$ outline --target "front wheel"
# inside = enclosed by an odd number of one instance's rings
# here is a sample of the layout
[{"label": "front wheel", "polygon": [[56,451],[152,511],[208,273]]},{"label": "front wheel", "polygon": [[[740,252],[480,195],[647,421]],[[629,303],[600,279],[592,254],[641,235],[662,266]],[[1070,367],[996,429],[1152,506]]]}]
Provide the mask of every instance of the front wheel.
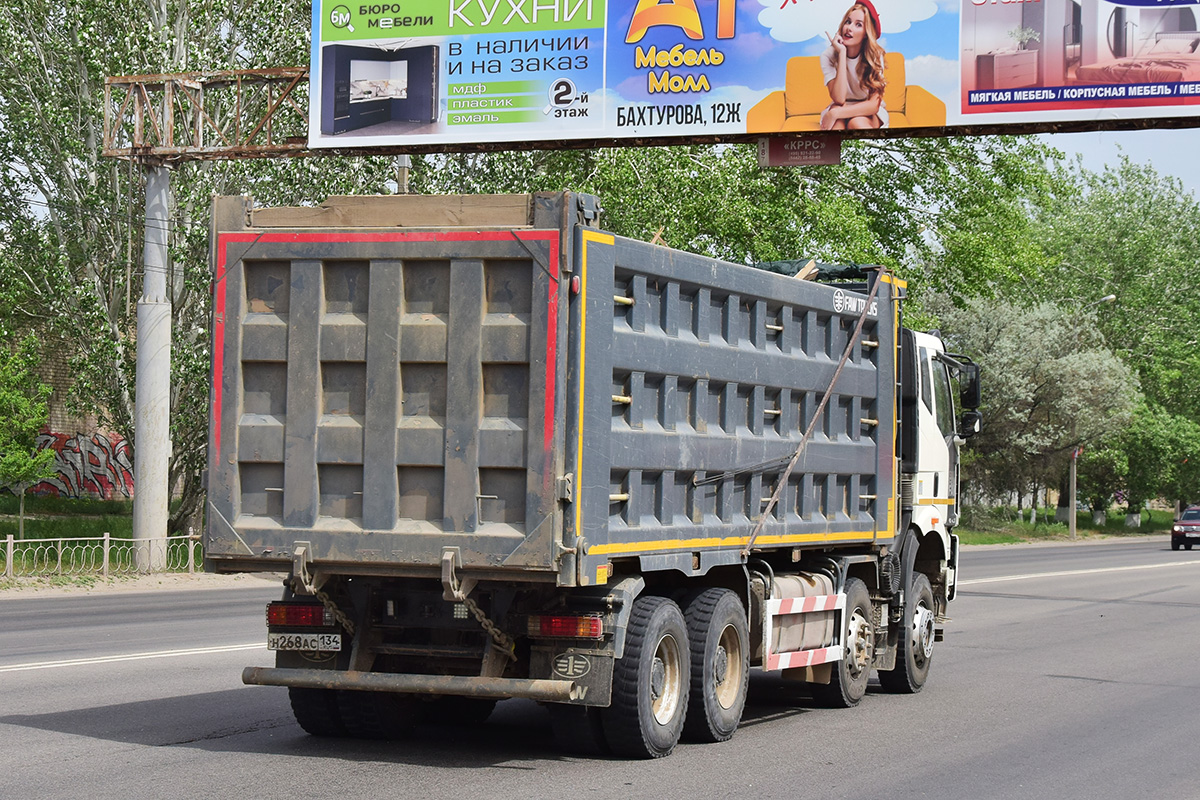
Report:
[{"label": "front wheel", "polygon": [[601,715],[605,737],[614,754],[634,758],[656,758],[669,755],[679,741],[687,711],[690,674],[689,644],[687,628],[682,612],[673,601],[661,596],[643,596],[634,602],[626,634],[624,653],[614,664],[611,704]]},{"label": "front wheel", "polygon": [[891,692],[911,694],[920,692],[927,680],[931,664],[935,634],[935,618],[933,593],[928,579],[924,574],[916,573],[908,593],[894,670],[878,672],[882,686]]},{"label": "front wheel", "polygon": [[842,637],[842,658],[832,665],[831,681],[827,684],[812,684],[813,698],[825,706],[847,708],[857,705],[865,695],[870,675],[875,643],[872,605],[866,585],[859,578],[849,578],[845,586],[846,604],[843,614]]}]

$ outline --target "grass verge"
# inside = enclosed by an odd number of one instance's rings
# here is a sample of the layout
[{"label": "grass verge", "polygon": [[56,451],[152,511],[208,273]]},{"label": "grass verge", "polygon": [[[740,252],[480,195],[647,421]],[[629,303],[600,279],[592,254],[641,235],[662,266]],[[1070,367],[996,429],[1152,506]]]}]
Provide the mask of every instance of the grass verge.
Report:
[{"label": "grass verge", "polygon": [[[963,511],[961,524],[955,531],[962,544],[976,545],[993,544],[1015,544],[1046,541],[1070,541],[1069,525],[1054,521],[1054,508],[1039,509],[1038,520],[1050,520],[1032,524],[1023,519],[1018,519],[1015,509],[1003,507],[993,508],[966,507]],[[1104,525],[1095,525],[1090,511],[1078,512],[1076,518],[1076,533],[1078,539],[1129,537],[1169,531],[1173,521],[1173,513],[1169,510],[1149,510],[1142,513],[1140,526],[1133,528],[1125,526],[1125,513],[1109,513]]]}]

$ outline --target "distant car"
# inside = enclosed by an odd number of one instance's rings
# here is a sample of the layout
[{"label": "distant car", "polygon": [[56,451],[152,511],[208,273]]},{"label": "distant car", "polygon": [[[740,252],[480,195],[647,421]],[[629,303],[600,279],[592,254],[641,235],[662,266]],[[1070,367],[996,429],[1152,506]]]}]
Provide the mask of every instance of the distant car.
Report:
[{"label": "distant car", "polygon": [[1178,550],[1181,545],[1187,550],[1191,550],[1194,543],[1200,543],[1200,506],[1191,506],[1185,510],[1179,520],[1174,523],[1171,534],[1171,544],[1172,550]]}]

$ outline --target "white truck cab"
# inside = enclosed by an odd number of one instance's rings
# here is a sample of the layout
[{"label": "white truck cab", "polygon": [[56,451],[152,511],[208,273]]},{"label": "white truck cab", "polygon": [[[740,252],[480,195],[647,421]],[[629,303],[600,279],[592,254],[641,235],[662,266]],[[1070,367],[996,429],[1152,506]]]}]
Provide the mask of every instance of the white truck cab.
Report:
[{"label": "white truck cab", "polygon": [[[934,588],[934,595],[946,602],[954,597],[957,573],[958,539],[952,532],[959,520],[959,448],[966,438],[979,431],[979,368],[968,357],[947,353],[939,334],[904,330],[902,376],[901,492],[902,506],[908,514],[908,530],[917,537],[920,549],[909,555],[909,561],[940,562],[936,568],[923,571],[944,576]],[[955,379],[960,387],[957,404],[953,388]],[[960,415],[955,405],[966,408]]]}]

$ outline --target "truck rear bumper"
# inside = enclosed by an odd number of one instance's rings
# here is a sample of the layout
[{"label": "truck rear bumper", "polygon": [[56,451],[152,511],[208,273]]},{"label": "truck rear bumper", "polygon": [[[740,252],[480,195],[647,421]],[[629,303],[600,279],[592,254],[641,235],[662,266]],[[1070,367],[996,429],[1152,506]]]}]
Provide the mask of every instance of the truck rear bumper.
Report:
[{"label": "truck rear bumper", "polygon": [[266,685],[302,688],[454,695],[473,697],[500,698],[520,697],[537,701],[566,703],[581,700],[583,693],[575,682],[563,680],[546,680],[407,674],[312,669],[248,667],[242,673],[243,683],[251,685]]}]

